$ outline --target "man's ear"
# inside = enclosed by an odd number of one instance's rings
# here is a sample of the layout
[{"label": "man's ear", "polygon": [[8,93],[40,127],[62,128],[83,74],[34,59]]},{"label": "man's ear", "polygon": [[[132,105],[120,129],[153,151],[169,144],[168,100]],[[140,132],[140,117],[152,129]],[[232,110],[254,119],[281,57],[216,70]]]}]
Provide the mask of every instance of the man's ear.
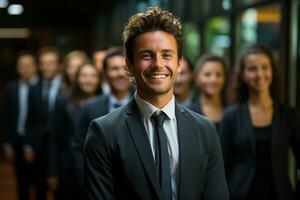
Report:
[{"label": "man's ear", "polygon": [[183,57],[181,57],[178,62],[178,73],[180,73],[182,69],[183,59]]},{"label": "man's ear", "polygon": [[133,70],[132,68],[132,64],[128,57],[127,56],[125,57],[126,67],[127,69],[130,74],[132,74]]}]

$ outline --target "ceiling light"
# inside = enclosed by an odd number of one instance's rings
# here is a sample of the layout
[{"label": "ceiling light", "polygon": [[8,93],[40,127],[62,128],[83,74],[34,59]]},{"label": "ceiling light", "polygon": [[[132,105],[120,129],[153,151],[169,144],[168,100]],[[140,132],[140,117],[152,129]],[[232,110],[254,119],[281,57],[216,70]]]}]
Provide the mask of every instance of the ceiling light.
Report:
[{"label": "ceiling light", "polygon": [[9,4],[8,10],[7,8],[8,14],[13,15],[19,15],[23,13],[24,9],[22,5],[20,4],[11,4],[10,6]]}]

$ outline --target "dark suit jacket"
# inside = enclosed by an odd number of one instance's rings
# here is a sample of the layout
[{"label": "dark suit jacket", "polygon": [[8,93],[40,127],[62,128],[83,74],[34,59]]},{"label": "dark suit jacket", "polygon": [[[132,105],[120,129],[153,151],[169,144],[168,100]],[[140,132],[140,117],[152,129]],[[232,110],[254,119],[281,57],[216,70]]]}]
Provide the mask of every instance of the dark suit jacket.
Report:
[{"label": "dark suit jacket", "polygon": [[5,90],[5,97],[4,104],[5,102],[4,110],[4,114],[5,114],[4,118],[5,122],[4,127],[4,143],[7,143],[14,146],[16,142],[18,134],[17,131],[17,127],[19,112],[19,94],[18,92],[19,88],[19,84],[18,80],[17,80],[7,83]]},{"label": "dark suit jacket", "polygon": [[64,171],[70,171],[71,162],[70,149],[70,144],[71,138],[74,132],[71,115],[69,112],[68,105],[70,100],[70,96],[68,91],[62,91],[56,100],[56,104],[55,109],[53,115],[53,121],[52,126],[53,124],[52,130],[53,130],[49,138],[49,151],[52,153],[49,153],[49,163],[51,163],[50,167],[51,175],[59,177],[63,176]]},{"label": "dark suit jacket", "polygon": [[109,113],[109,100],[108,95],[102,95],[89,100],[82,106],[82,110],[81,113],[79,117],[79,123],[78,130],[72,139],[71,143],[71,147],[72,159],[73,160],[75,169],[79,177],[81,173],[83,168],[83,147],[88,127],[92,120],[105,115]]},{"label": "dark suit jacket", "polygon": [[[48,107],[45,103],[42,98],[42,80],[40,79],[38,83],[30,89],[29,96],[29,101],[27,122],[26,133],[27,133],[24,141],[26,145],[31,145],[34,151],[35,151],[36,155],[37,162],[44,164],[48,162],[49,157],[55,157],[56,155],[53,147],[49,146],[49,137],[52,137],[54,132],[54,115],[56,107],[56,101],[53,110],[53,112],[49,112]],[[47,170],[48,171],[48,175],[52,176],[54,167],[53,163],[49,163]],[[62,91],[60,90],[57,95],[56,98],[60,95]]]},{"label": "dark suit jacket", "polygon": [[[159,182],[155,172],[155,167],[150,145],[136,102],[133,98],[128,104],[101,118],[93,120],[89,128],[84,148],[84,190],[86,198],[90,200],[99,199],[109,200],[114,199],[132,199],[155,200],[163,200],[162,193],[159,186]],[[221,149],[216,131],[213,122],[187,109],[176,106],[176,114],[178,131],[179,153],[179,167],[178,200],[224,200],[228,199],[228,193],[225,178]]]},{"label": "dark suit jacket", "polygon": [[[202,109],[200,102],[198,100],[193,102],[192,102],[190,106],[188,108],[197,113],[201,115],[204,115]],[[216,122],[218,123],[215,122],[216,128],[218,133],[220,132],[220,122]]]},{"label": "dark suit jacket", "polygon": [[[242,103],[242,104],[228,108],[224,114],[220,136],[223,149],[225,167],[228,184],[230,195],[230,199],[237,200],[241,200],[246,199],[248,191],[251,185],[253,176],[255,171],[255,140],[247,103]],[[275,104],[272,125],[272,146],[271,150],[272,170],[274,180],[277,194],[280,200],[292,200],[296,199],[295,195],[292,189],[287,172],[288,154],[288,147],[291,147],[296,157],[298,169],[300,166],[300,137],[299,133],[300,129],[299,124],[299,114],[293,110]]]}]

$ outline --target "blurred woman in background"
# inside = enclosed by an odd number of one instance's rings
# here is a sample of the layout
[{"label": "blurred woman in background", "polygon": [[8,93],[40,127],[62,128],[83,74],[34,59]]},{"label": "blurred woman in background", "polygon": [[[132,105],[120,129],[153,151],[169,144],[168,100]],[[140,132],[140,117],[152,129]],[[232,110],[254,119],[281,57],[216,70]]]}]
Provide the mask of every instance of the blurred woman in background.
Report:
[{"label": "blurred woman in background", "polygon": [[253,45],[247,49],[241,57],[240,62],[237,87],[238,104],[227,109],[224,114],[220,134],[224,157],[225,168],[230,194],[230,199],[237,200],[291,200],[300,199],[295,194],[288,175],[288,150],[290,146],[296,158],[298,170],[300,166],[300,140],[299,113],[292,109],[286,107],[281,104],[280,86],[278,80],[278,76],[271,50],[263,45]]},{"label": "blurred woman in background", "polygon": [[81,108],[85,101],[100,94],[101,94],[100,76],[98,71],[94,65],[87,63],[80,66],[75,76],[71,92],[70,94],[66,93],[60,97],[57,104],[56,121],[54,128],[56,133],[51,140],[52,148],[55,152],[56,158],[52,157],[52,162],[57,162],[58,174],[60,181],[60,189],[63,199],[81,199],[81,194],[80,177],[76,172],[76,168],[73,164],[71,153],[71,138],[75,135],[78,128],[78,122],[81,111]]},{"label": "blurred woman in background", "polygon": [[75,80],[75,76],[78,69],[81,65],[90,61],[88,56],[85,52],[77,50],[73,50],[75,51],[72,51],[66,55],[63,61],[63,83],[62,87],[65,89],[70,91],[72,86],[73,81]]},{"label": "blurred woman in background", "polygon": [[223,115],[223,111],[226,104],[225,103],[226,74],[226,64],[223,58],[218,56],[209,54],[204,54],[206,55],[201,56],[197,62],[195,68],[195,85],[197,92],[195,100],[190,108],[194,111],[198,113],[206,116],[210,118],[215,122],[217,130],[219,131],[220,123]]}]

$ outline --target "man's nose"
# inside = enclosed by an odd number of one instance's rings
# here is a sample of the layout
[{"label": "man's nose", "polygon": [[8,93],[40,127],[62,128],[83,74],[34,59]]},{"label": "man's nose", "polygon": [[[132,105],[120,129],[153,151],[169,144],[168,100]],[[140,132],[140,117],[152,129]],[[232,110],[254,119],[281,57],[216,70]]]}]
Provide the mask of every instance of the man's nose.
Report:
[{"label": "man's nose", "polygon": [[163,60],[161,56],[157,55],[155,55],[153,59],[153,67],[160,68],[163,66]]}]

